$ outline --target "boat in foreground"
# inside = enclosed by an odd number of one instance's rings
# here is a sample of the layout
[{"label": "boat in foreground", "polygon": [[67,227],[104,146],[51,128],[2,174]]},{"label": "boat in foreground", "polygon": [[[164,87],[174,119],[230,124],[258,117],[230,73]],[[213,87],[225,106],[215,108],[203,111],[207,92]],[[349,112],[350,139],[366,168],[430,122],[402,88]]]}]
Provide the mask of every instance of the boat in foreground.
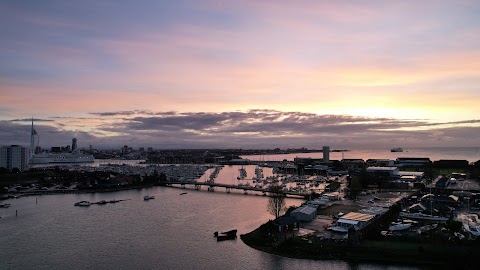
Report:
[{"label": "boat in foreground", "polygon": [[229,230],[231,231],[221,232],[215,232],[214,235],[217,239],[217,241],[232,240],[236,239],[237,237],[237,230]]}]

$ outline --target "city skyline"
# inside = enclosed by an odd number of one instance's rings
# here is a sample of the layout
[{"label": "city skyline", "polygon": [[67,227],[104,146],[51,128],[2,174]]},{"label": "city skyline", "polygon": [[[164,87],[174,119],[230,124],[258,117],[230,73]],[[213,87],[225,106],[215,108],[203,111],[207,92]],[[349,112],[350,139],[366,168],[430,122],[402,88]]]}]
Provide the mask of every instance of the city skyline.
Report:
[{"label": "city skyline", "polygon": [[480,99],[480,38],[478,34],[480,5],[479,1],[406,1],[399,3],[337,1],[241,1],[177,1],[173,2],[143,1],[87,1],[68,3],[61,1],[5,1],[0,4],[0,49],[0,144],[29,144],[31,116],[41,137],[40,146],[68,145],[73,137],[79,138],[79,147],[128,145],[176,148],[276,148],[300,147],[319,148],[324,145],[340,148],[360,146],[377,147],[453,146],[480,147],[480,109],[477,104]]}]

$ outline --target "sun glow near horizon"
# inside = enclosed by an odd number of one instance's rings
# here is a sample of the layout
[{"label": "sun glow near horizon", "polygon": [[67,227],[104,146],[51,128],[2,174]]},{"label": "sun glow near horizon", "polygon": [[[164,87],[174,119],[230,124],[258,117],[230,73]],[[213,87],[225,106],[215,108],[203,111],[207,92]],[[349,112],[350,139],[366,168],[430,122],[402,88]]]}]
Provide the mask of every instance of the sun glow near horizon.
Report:
[{"label": "sun glow near horizon", "polygon": [[[254,142],[253,128],[262,129],[249,121],[253,118],[269,127],[268,134],[308,134],[301,139],[328,139],[331,135],[342,137],[352,131],[358,141],[367,143],[373,128],[413,130],[416,123],[419,129],[439,130],[437,123],[454,122],[453,126],[441,126],[443,132],[460,143],[473,143],[477,141],[480,92],[480,41],[478,33],[480,26],[480,3],[467,1],[455,2],[404,1],[400,3],[368,1],[362,3],[317,1],[226,1],[219,3],[183,0],[170,3],[160,2],[147,6],[128,0],[106,6],[97,2],[67,4],[63,1],[47,0],[34,4],[32,0],[0,2],[0,28],[4,33],[0,47],[0,116],[6,129],[0,131],[5,141],[14,142],[16,137],[11,128],[20,128],[14,118],[27,118],[34,114],[55,122],[44,122],[45,128],[92,133],[99,140],[148,138],[152,140],[159,136],[176,136],[168,131],[170,120],[181,135],[175,139],[188,141],[197,136],[209,144],[207,137],[217,135],[233,140],[227,133],[240,134],[238,140],[248,137]],[[215,122],[224,115],[239,117],[233,126],[228,126],[226,121]],[[195,118],[190,127],[177,123],[186,116]],[[406,136],[415,144],[421,144],[414,135],[405,132],[395,137]],[[282,118],[273,113],[255,113],[250,110],[268,110],[281,112]],[[372,123],[361,122],[363,117],[372,118]],[[202,125],[203,121],[213,121],[214,126]],[[442,144],[436,136],[430,144]],[[355,117],[352,124],[341,122]],[[93,118],[91,113],[107,113]],[[297,130],[286,128],[298,124]],[[124,113],[138,110],[137,115]],[[388,139],[392,134],[380,133]],[[273,114],[276,122],[269,122]]]}]

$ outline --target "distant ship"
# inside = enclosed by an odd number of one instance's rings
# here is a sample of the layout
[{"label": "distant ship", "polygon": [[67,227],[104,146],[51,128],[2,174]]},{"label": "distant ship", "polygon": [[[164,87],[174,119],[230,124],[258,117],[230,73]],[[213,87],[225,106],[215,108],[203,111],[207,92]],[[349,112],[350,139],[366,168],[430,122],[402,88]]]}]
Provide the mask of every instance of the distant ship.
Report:
[{"label": "distant ship", "polygon": [[397,148],[393,148],[389,151],[394,152],[403,152],[403,149],[399,147]]},{"label": "distant ship", "polygon": [[94,162],[94,157],[91,155],[86,155],[79,152],[75,152],[69,153],[47,153],[35,154],[31,156],[30,160],[30,164],[41,164],[62,163],[90,163]]},{"label": "distant ship", "polygon": [[[88,155],[81,153],[79,149],[75,149],[71,152],[59,153],[42,153],[36,154],[35,151],[36,146],[35,145],[35,136],[40,137],[34,128],[33,123],[33,117],[32,120],[31,136],[30,147],[30,164],[41,164],[64,163],[91,163],[95,161],[93,155]],[[39,138],[37,141],[37,147],[38,145]],[[74,139],[75,143],[76,145],[76,139]]]}]

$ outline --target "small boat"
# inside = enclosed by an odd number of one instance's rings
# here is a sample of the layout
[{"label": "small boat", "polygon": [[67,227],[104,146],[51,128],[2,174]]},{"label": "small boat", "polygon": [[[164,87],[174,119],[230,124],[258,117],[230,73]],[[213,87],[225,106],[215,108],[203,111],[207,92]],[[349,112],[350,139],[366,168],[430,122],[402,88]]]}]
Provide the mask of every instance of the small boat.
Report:
[{"label": "small boat", "polygon": [[74,204],[76,206],[89,206],[92,204],[88,201],[81,201]]},{"label": "small boat", "polygon": [[184,193],[180,193],[179,195],[184,195],[189,193],[186,192],[182,192]]},{"label": "small boat", "polygon": [[224,232],[214,232],[214,235],[217,239],[217,241],[232,240],[236,239],[237,237],[237,230],[235,229],[236,230],[232,230]]},{"label": "small boat", "polygon": [[473,236],[478,237],[480,236],[480,226],[477,224],[472,223],[468,224],[463,223],[465,224],[464,225],[465,231],[466,231],[472,234]]},{"label": "small boat", "polygon": [[438,225],[438,224],[434,223],[436,224],[432,224],[424,226],[418,229],[417,232],[418,234],[422,234],[423,232],[427,232],[435,229]]},{"label": "small boat", "polygon": [[237,229],[228,231],[224,232],[221,232],[221,234],[232,235],[232,234],[235,235],[237,234],[237,230],[235,230]]},{"label": "small boat", "polygon": [[337,226],[331,226],[327,228],[327,230],[331,230],[337,232],[344,233],[348,233],[348,229],[343,227]]},{"label": "small boat", "polygon": [[146,195],[145,197],[144,195],[144,200],[156,199],[155,198],[155,196]]},{"label": "small boat", "polygon": [[237,238],[236,234],[234,235],[218,235],[217,237],[217,241],[232,240],[236,239]]},{"label": "small boat", "polygon": [[389,151],[394,152],[403,152],[403,149],[399,147],[395,148],[393,148]]},{"label": "small boat", "polygon": [[401,217],[416,220],[427,220],[441,222],[445,222],[449,219],[448,218],[444,217],[430,215],[426,214],[418,213],[411,213],[401,212],[400,215]]},{"label": "small boat", "polygon": [[102,200],[98,202],[97,203],[97,204],[102,205],[108,204],[107,203],[107,201],[106,200]]},{"label": "small boat", "polygon": [[397,223],[392,223],[389,227],[389,231],[399,231],[409,229],[412,225],[412,223],[407,223],[399,222]]}]

